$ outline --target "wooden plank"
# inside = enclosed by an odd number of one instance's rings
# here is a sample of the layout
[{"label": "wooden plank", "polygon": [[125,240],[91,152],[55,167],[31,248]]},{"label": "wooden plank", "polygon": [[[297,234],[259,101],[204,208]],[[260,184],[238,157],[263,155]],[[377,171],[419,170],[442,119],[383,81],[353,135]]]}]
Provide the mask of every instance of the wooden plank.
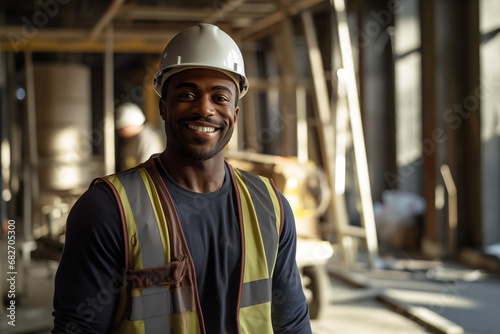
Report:
[{"label": "wooden plank", "polygon": [[378,256],[378,245],[373,206],[366,151],[359,101],[358,90],[355,70],[354,65],[353,53],[348,24],[345,4],[344,0],[333,0],[337,19],[339,40],[341,46],[341,54],[342,62],[346,77],[347,94],[349,109],[349,115],[353,140],[356,172],[361,207],[360,211],[363,225],[366,231],[366,240],[370,265],[373,269],[376,265],[376,259]]},{"label": "wooden plank", "polygon": [[324,0],[305,0],[298,2],[281,8],[270,15],[254,23],[251,27],[243,29],[235,34],[235,39],[243,39],[251,37],[253,35],[265,30],[278,23],[282,20],[288,16],[295,15],[319,3],[324,2]]},{"label": "wooden plank", "polygon": [[[319,134],[320,151],[324,168],[328,178],[330,188],[333,193],[331,200],[335,217],[334,222],[339,243],[343,244],[344,232],[343,226],[349,225],[344,195],[335,192],[335,170],[336,154],[335,150],[336,146],[336,132],[330,107],[329,96],[324,73],[324,68],[322,59],[317,40],[312,14],[309,10],[301,13],[308,52],[314,90],[314,94],[313,98],[315,107],[314,108],[317,127]],[[344,259],[348,262],[345,256]]]},{"label": "wooden plank", "polygon": [[113,0],[107,10],[99,20],[90,32],[89,37],[90,41],[95,40],[104,30],[111,22],[118,11],[124,2],[124,0]]},{"label": "wooden plank", "polygon": [[390,307],[395,311],[402,314],[412,320],[416,322],[438,334],[463,334],[464,332],[463,328],[433,311],[427,308],[423,307],[412,306],[412,305],[392,297],[389,292],[383,292],[378,299],[382,302]]}]

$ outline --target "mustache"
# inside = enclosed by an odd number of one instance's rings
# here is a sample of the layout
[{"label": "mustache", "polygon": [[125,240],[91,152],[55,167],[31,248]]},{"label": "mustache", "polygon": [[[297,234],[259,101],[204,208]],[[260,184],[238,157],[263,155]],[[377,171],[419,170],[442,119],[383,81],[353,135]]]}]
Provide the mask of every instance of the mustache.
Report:
[{"label": "mustache", "polygon": [[210,117],[193,116],[193,117],[179,119],[179,124],[186,122],[200,121],[212,124],[213,125],[216,127],[220,127],[221,128],[225,126],[225,124],[221,122],[218,122]]}]

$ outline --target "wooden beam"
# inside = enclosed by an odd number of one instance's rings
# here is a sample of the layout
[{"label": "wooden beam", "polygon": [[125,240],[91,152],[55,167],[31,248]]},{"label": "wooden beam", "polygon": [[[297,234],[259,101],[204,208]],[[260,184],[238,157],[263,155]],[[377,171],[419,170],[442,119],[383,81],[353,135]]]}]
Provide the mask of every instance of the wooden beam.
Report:
[{"label": "wooden beam", "polygon": [[[38,30],[35,35],[27,35],[22,26],[4,26],[0,28],[0,46],[3,51],[16,52],[27,50],[34,52],[104,52],[106,43],[103,37],[92,41],[88,39],[88,30],[82,29],[58,29],[46,28]],[[114,33],[113,46],[114,52],[160,53],[168,42],[178,31],[173,29],[160,31],[121,29],[116,29]]]},{"label": "wooden beam", "polygon": [[118,11],[124,2],[126,0],[113,0],[108,9],[105,13],[97,23],[92,30],[88,38],[92,41],[96,39],[102,32],[111,22]]},{"label": "wooden beam", "polygon": [[215,8],[215,6],[214,5],[214,10],[208,17],[204,18],[203,22],[213,24],[223,19],[223,17],[230,13],[245,3],[246,0],[235,0],[227,2],[226,2],[219,8]]},{"label": "wooden beam", "polygon": [[[14,49],[11,44],[7,42],[0,42],[0,48],[4,51],[17,52],[29,50],[33,52],[62,53],[100,53],[105,51],[106,45],[104,42],[82,42],[66,43],[35,41],[18,46]],[[166,43],[158,44],[148,44],[141,41],[131,41],[129,42],[121,42],[115,43],[113,49],[114,53],[155,53],[160,54]]]},{"label": "wooden beam", "polygon": [[339,40],[341,46],[341,53],[342,63],[346,77],[347,98],[349,109],[349,116],[353,141],[356,174],[360,201],[360,214],[364,228],[366,232],[366,241],[370,267],[375,269],[378,255],[378,244],[370,182],[364,134],[363,130],[356,75],[354,64],[353,53],[349,29],[345,4],[345,0],[332,0],[337,19]]},{"label": "wooden beam", "polygon": [[253,35],[266,29],[278,23],[286,17],[295,15],[317,4],[326,1],[324,0],[304,0],[281,8],[270,15],[254,23],[251,27],[238,31],[232,36],[236,39],[243,39],[248,38]]},{"label": "wooden beam", "polygon": [[[15,49],[8,42],[0,42],[0,48],[4,51],[9,51],[16,52],[29,50],[33,52],[64,53],[100,53],[105,51],[106,46],[104,42],[86,42],[61,44],[56,42],[48,42],[34,41],[20,46]],[[115,43],[113,49],[114,53],[153,53],[160,54],[165,45],[166,44],[147,44],[141,41],[131,41],[129,42],[123,42]]]},{"label": "wooden beam", "polygon": [[457,236],[458,210],[457,194],[457,190],[453,176],[449,167],[447,164],[443,164],[440,168],[441,173],[448,193],[448,209],[447,240],[447,254],[450,258],[456,256],[457,252]]},{"label": "wooden beam", "polygon": [[[300,119],[297,114],[297,99],[306,94],[304,90],[297,91],[297,82],[296,67],[294,53],[294,40],[292,20],[286,17],[280,24],[280,33],[273,38],[273,47],[279,69],[280,81],[282,84],[280,88],[281,102],[281,116],[283,129],[282,134],[282,147],[281,151],[284,156],[291,156],[296,155],[300,157],[307,157],[307,152],[302,151],[302,155],[298,155],[297,144],[303,143],[306,149],[308,133],[306,119],[306,110],[304,107]],[[298,134],[298,124],[300,121],[303,125],[302,130]],[[301,135],[299,141],[296,136]],[[300,95],[300,91],[304,93]]]},{"label": "wooden beam", "polygon": [[[314,90],[314,95],[313,97],[316,122],[319,135],[320,150],[322,159],[323,166],[327,175],[329,187],[333,193],[331,200],[331,204],[335,216],[334,223],[339,244],[344,244],[345,234],[345,227],[349,225],[349,220],[346,208],[344,193],[336,193],[335,178],[336,172],[335,168],[336,158],[336,135],[329,98],[328,90],[324,73],[324,68],[321,53],[318,44],[312,13],[308,10],[301,13],[302,18],[310,65]],[[346,257],[347,252],[344,252],[344,259],[348,266],[350,261]]]}]

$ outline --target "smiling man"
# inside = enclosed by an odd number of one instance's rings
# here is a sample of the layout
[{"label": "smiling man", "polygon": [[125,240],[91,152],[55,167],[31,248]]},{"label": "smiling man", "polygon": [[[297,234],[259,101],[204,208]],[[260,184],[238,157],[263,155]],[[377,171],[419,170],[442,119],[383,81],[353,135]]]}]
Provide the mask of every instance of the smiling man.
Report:
[{"label": "smiling man", "polygon": [[224,148],[231,138],[239,111],[238,101],[249,90],[241,53],[235,42],[215,25],[201,24],[181,31],[166,47],[152,85],[160,97],[159,110],[164,122],[168,145],[162,153],[127,171],[97,179],[71,210],[67,225],[65,248],[57,274],[54,301],[54,333],[296,333],[311,333],[308,310],[295,261],[296,238],[294,220],[290,206],[271,180],[230,166],[224,159]]},{"label": "smiling man", "polygon": [[[235,82],[222,72],[206,69],[188,69],[173,76],[164,85],[162,97],[160,101],[160,113],[165,123],[165,130],[169,144],[161,159],[172,159],[178,163],[165,165],[168,173],[173,177],[173,173],[178,172],[185,173],[174,166],[181,164],[193,165],[185,160],[197,161],[197,165],[208,171],[206,183],[220,185],[225,174],[213,175],[212,171],[223,170],[224,154],[224,148],[231,138],[236,121],[239,109],[236,105],[238,100],[238,88]],[[209,192],[215,190],[210,188],[196,189],[188,187],[188,189],[201,192]],[[199,173],[193,180],[200,180]]]}]

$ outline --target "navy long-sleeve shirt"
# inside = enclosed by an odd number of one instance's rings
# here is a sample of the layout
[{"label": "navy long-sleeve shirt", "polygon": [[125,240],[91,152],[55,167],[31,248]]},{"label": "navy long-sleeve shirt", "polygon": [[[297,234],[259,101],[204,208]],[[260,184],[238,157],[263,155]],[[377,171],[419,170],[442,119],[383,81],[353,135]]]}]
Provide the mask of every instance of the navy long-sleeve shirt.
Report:
[{"label": "navy long-sleeve shirt", "polygon": [[[125,252],[123,232],[117,203],[109,188],[103,183],[99,183],[86,191],[73,207],[68,218],[64,251],[56,276],[54,302],[54,333],[106,333],[111,330],[121,291],[123,279]],[[240,270],[241,246],[239,226],[231,177],[227,177],[219,190],[206,194],[192,192],[180,186],[159,169],[176,207],[189,250],[194,263],[199,297],[207,333],[237,333],[236,313]],[[308,310],[295,261],[296,235],[292,210],[281,193],[284,209],[284,221],[273,278],[272,316],[275,333],[311,333]]]}]

